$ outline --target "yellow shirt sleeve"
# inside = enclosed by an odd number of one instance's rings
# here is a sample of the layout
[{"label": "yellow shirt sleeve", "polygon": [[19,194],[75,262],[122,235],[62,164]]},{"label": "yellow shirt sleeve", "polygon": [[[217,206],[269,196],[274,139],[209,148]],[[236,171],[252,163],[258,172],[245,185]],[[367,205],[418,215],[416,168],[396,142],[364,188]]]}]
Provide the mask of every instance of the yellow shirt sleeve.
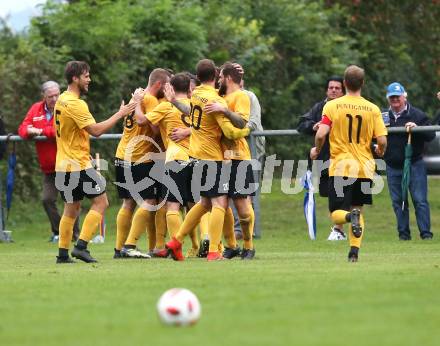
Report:
[{"label": "yellow shirt sleeve", "polygon": [[145,114],[146,113],[151,112],[159,103],[159,102],[156,97],[153,96],[149,94],[146,94],[142,102],[142,108]]},{"label": "yellow shirt sleeve", "polygon": [[88,108],[87,103],[82,100],[79,100],[73,104],[72,105],[72,110],[70,113],[72,114],[72,118],[78,127],[81,129],[92,124],[95,124],[96,122],[94,118],[90,112]]},{"label": "yellow shirt sleeve", "polygon": [[248,136],[250,132],[250,128],[246,127],[242,129],[237,128],[231,123],[229,119],[228,119],[222,115],[218,115],[216,114],[215,116],[218,124],[219,124],[224,135],[229,139],[233,139],[233,140],[241,138]]},{"label": "yellow shirt sleeve", "polygon": [[380,111],[379,108],[378,108],[374,110],[374,130],[373,134],[374,138],[376,138],[382,136],[386,136],[387,134],[387,130],[385,125]]},{"label": "yellow shirt sleeve", "polygon": [[250,115],[250,99],[248,95],[244,93],[241,93],[237,98],[235,106],[234,112],[240,114],[244,120],[249,121]]},{"label": "yellow shirt sleeve", "polygon": [[163,103],[158,104],[152,111],[145,114],[146,118],[154,125],[156,125],[170,112],[171,108],[170,106],[171,104],[167,102],[163,102]]}]

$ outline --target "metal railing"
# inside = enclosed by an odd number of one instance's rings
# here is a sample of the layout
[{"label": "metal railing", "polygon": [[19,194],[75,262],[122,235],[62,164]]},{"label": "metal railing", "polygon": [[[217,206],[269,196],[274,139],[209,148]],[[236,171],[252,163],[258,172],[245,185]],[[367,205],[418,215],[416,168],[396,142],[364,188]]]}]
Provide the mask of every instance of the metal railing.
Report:
[{"label": "metal railing", "polygon": [[[263,136],[267,137],[272,136],[296,136],[301,134],[297,130],[291,129],[286,129],[282,130],[275,130],[253,131],[250,135],[250,149],[253,158],[257,157],[256,148],[256,136]],[[254,232],[256,237],[260,238],[262,233],[260,219],[260,207],[259,188],[257,192],[256,197],[253,202],[255,214],[255,225]],[[4,226],[3,210],[0,197],[0,241],[6,241],[10,238],[10,234],[5,234]],[[116,140],[121,138],[123,134],[104,134],[99,137],[90,136],[90,140]],[[411,132],[419,132],[440,131],[440,126],[436,125],[431,126],[419,126],[411,130]],[[0,142],[4,142],[8,141],[13,142],[19,142],[26,141],[17,135],[10,135],[8,136],[0,136]],[[407,132],[405,127],[393,127],[388,129],[388,133],[403,133]],[[40,141],[44,141],[48,139],[44,136],[37,136],[30,140]],[[258,176],[255,174],[255,181],[258,181]],[[0,186],[2,184],[1,177],[0,179]],[[0,187],[0,194],[1,192],[1,186]]]}]

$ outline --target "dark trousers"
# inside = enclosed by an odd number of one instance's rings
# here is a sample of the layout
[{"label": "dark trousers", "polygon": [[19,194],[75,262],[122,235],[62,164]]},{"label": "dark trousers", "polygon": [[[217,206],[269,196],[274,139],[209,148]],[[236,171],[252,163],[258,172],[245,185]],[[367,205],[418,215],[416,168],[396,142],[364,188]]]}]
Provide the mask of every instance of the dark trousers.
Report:
[{"label": "dark trousers", "polygon": [[[415,209],[416,219],[421,238],[432,237],[430,218],[430,209],[427,197],[428,190],[426,169],[423,160],[419,160],[411,164],[409,191]],[[409,216],[408,201],[405,201],[404,209],[402,211],[402,190],[401,185],[403,169],[396,169],[387,165],[387,174],[388,186],[393,208],[396,216],[398,233],[400,238],[407,239],[411,238],[409,223]]]},{"label": "dark trousers", "polygon": [[[43,188],[42,203],[51,225],[51,230],[54,235],[59,235],[59,225],[61,217],[56,204],[58,195],[58,192],[55,185],[55,173],[48,173],[44,174],[43,181]],[[79,219],[78,217],[75,223],[73,232],[74,234],[73,238],[76,239],[79,234]]]}]

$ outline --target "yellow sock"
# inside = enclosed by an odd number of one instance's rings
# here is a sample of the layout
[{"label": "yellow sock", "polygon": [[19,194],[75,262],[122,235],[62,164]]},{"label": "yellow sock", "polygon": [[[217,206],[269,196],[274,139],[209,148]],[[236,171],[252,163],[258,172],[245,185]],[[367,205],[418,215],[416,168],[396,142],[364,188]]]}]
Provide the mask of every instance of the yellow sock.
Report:
[{"label": "yellow sock", "polygon": [[365,229],[365,225],[363,216],[361,213],[359,223],[362,228],[362,232],[361,237],[357,238],[352,234],[352,230],[351,225],[350,223],[349,232],[349,240],[350,246],[354,246],[360,248],[363,236],[364,236]]},{"label": "yellow sock", "polygon": [[163,206],[158,210],[156,211],[155,222],[156,231],[155,236],[155,247],[159,249],[161,249],[165,248],[165,238],[167,230],[167,211],[165,206]]},{"label": "yellow sock", "polygon": [[209,222],[210,212],[206,212],[202,217],[199,224],[200,232],[200,238],[203,239],[207,239],[210,237],[208,236]]},{"label": "yellow sock", "polygon": [[249,211],[250,213],[248,218],[240,219],[240,223],[243,234],[243,238],[244,246],[245,249],[253,249],[253,240],[254,222],[255,218],[254,213],[254,211],[251,204],[249,204]]},{"label": "yellow sock", "polygon": [[175,236],[175,237],[179,242],[183,242],[185,236],[190,233],[192,229],[196,227],[202,217],[207,211],[200,203],[196,203],[187,214],[179,230]]},{"label": "yellow sock", "polygon": [[194,249],[198,249],[199,247],[198,243],[197,226],[196,226],[190,231],[189,235],[191,240],[193,250]]},{"label": "yellow sock", "polygon": [[166,214],[167,227],[170,235],[170,238],[175,237],[175,236],[179,230],[182,224],[182,220],[179,212],[177,211],[168,211]]},{"label": "yellow sock", "polygon": [[68,249],[69,249],[72,238],[74,225],[76,219],[63,215],[61,218],[59,225],[59,242],[58,244],[59,248]]},{"label": "yellow sock", "polygon": [[350,212],[343,210],[336,210],[331,213],[331,218],[333,223],[336,224],[344,224],[348,222],[346,218],[347,214],[350,214]]},{"label": "yellow sock", "polygon": [[223,227],[223,235],[225,239],[226,243],[227,248],[235,248],[237,247],[237,243],[234,230],[234,218],[232,210],[229,206],[225,211],[225,215]]},{"label": "yellow sock", "polygon": [[210,241],[209,252],[219,252],[219,246],[221,239],[223,227],[225,216],[225,209],[221,207],[217,206],[213,206],[211,212],[209,230],[209,237]]},{"label": "yellow sock", "polygon": [[254,233],[255,217],[255,213],[253,208],[252,203],[249,203],[250,216],[251,218],[250,233],[253,240]]},{"label": "yellow sock", "polygon": [[102,218],[102,215],[98,212],[94,210],[89,210],[84,220],[79,238],[80,239],[85,241],[88,242],[90,241],[97,230]]},{"label": "yellow sock", "polygon": [[134,214],[130,231],[127,239],[124,245],[136,246],[139,239],[143,233],[145,233],[146,229],[150,229],[153,228],[155,233],[155,228],[154,224],[155,220],[155,212],[147,210],[142,208],[138,208]]},{"label": "yellow sock", "polygon": [[[153,250],[156,244],[156,233],[157,235],[156,228],[156,215],[157,211],[149,211],[149,213],[145,224],[146,230],[148,236],[148,240],[147,247],[149,250]],[[145,227],[144,230],[145,232]]]},{"label": "yellow sock", "polygon": [[130,230],[133,213],[131,210],[121,207],[118,213],[116,221],[116,240],[115,249],[117,250],[121,250],[128,236]]}]

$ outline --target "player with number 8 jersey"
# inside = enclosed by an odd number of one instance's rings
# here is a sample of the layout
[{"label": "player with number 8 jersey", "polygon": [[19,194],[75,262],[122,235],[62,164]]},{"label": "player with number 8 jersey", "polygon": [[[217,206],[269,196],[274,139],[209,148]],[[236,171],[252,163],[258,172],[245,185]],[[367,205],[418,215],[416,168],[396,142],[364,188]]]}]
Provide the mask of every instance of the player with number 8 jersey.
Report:
[{"label": "player with number 8 jersey", "polygon": [[[134,213],[136,201],[143,200],[146,205],[155,206],[159,197],[161,185],[158,179],[151,179],[150,175],[155,164],[160,164],[158,160],[152,161],[152,155],[162,150],[156,140],[156,135],[148,124],[140,124],[137,119],[137,115],[133,112],[124,119],[124,127],[122,136],[115,155],[115,170],[118,195],[124,201],[118,213],[116,222],[117,226],[117,232],[114,258],[126,257],[137,258],[149,258],[150,256],[143,254],[136,250],[136,243],[147,228],[149,243],[149,249],[153,251],[156,241],[156,211],[141,207]],[[163,87],[169,81],[170,73],[164,69],[158,68],[151,72],[139,112],[141,116],[153,110],[159,103],[158,99],[163,98]],[[163,213],[161,225],[166,225],[165,213]]]}]

